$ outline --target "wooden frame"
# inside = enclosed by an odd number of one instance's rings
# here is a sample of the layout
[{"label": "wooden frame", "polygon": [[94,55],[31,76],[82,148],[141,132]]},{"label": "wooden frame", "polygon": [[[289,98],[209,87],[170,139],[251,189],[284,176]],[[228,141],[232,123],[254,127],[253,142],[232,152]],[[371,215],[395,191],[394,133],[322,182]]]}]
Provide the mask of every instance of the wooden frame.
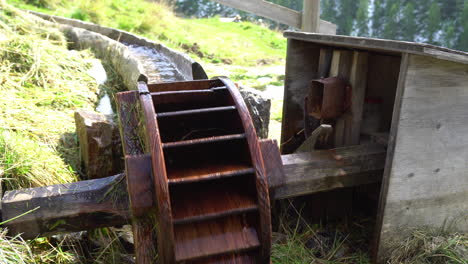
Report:
[{"label": "wooden frame", "polygon": [[[284,34],[288,39],[288,49],[285,84],[285,100],[283,113],[282,154],[293,152],[295,148],[290,143],[302,128],[303,111],[301,103],[307,87],[307,82],[328,71],[323,68],[330,64],[329,53],[334,50],[330,74],[347,77],[362,94],[357,98],[353,97],[353,102],[361,104],[363,87],[369,95],[381,95],[383,99],[382,123],[380,129],[388,134],[388,147],[373,248],[373,254],[376,262],[383,262],[388,255],[388,249],[392,244],[401,240],[405,229],[422,226],[438,228],[450,222],[454,228],[466,232],[468,228],[468,178],[465,173],[468,169],[467,161],[456,157],[467,157],[468,141],[465,136],[468,132],[466,121],[468,114],[468,61],[468,53],[425,44],[366,38],[324,35],[298,32],[288,32]],[[355,54],[363,54],[361,62],[350,63],[349,55],[353,51],[355,59],[360,57]],[[354,113],[360,113],[362,105],[354,105]],[[359,129],[359,115],[351,123]],[[343,128],[348,123],[344,118],[344,126],[334,127],[339,131],[347,131]],[[343,145],[360,144],[354,140]],[[360,65],[353,70],[351,65]]]}]

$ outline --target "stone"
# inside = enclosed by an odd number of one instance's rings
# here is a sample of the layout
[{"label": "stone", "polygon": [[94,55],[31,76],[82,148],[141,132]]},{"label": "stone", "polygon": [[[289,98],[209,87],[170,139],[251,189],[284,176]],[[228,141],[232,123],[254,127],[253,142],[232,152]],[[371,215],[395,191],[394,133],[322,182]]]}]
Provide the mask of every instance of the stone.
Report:
[{"label": "stone", "polygon": [[86,179],[92,179],[101,178],[114,175],[123,171],[123,167],[124,163],[122,159],[122,154],[119,131],[117,124],[113,121],[111,116],[107,116],[103,114],[87,110],[80,110],[75,113],[76,132],[79,141],[82,169],[83,173],[86,175]]},{"label": "stone", "polygon": [[239,90],[248,108],[252,118],[253,123],[259,138],[266,138],[268,137],[270,117],[271,99],[261,92],[252,88],[244,87],[239,85]]}]

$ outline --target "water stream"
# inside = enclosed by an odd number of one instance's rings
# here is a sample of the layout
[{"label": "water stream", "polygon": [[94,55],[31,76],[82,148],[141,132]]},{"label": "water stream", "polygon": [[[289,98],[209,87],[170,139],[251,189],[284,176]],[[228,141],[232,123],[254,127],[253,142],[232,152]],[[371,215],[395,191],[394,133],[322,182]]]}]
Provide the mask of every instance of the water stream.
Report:
[{"label": "water stream", "polygon": [[132,55],[140,62],[143,67],[144,73],[148,78],[148,83],[154,83],[167,82],[180,81],[184,80],[184,78],[173,64],[163,55],[156,50],[151,48],[130,44],[123,43],[128,47]]}]

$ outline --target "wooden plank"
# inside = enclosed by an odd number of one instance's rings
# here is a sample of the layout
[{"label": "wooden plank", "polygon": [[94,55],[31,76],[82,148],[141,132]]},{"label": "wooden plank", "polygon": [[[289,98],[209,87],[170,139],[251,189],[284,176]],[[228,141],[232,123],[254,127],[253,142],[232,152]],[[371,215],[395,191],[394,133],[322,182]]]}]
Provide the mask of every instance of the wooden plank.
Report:
[{"label": "wooden plank", "polygon": [[329,77],[330,70],[332,62],[333,54],[333,49],[329,48],[321,48],[320,51],[319,63],[318,68],[318,78],[324,78]]},{"label": "wooden plank", "polygon": [[349,81],[351,85],[352,89],[351,106],[351,115],[347,117],[348,119],[346,122],[346,133],[345,144],[346,146],[359,144],[363,110],[365,95],[366,95],[367,81],[368,62],[369,54],[365,52],[359,52],[355,51],[354,53],[350,76]]},{"label": "wooden plank", "polygon": [[454,50],[422,43],[417,43],[380,39],[357,37],[341,36],[337,35],[317,34],[290,31],[286,31],[284,34],[285,38],[310,42],[316,45],[324,45],[329,46],[364,50],[367,51],[376,51],[388,54],[401,55],[402,53],[406,53],[418,55],[422,55],[435,58],[440,59],[468,64],[468,53],[466,52]]},{"label": "wooden plank", "polygon": [[[339,77],[344,79],[348,81],[350,80],[351,70],[353,63],[353,52],[345,50],[334,50],[333,55],[330,72],[330,77]],[[347,122],[349,126],[350,113],[346,113],[345,115],[337,119],[334,125],[334,146],[339,147],[346,146],[348,141],[349,136],[346,132]]]},{"label": "wooden plank", "polygon": [[[140,120],[141,112],[137,91],[117,93],[116,98],[120,126],[120,131],[124,153],[125,157],[132,156],[144,155],[144,142],[143,137],[138,129]],[[135,244],[135,253],[138,263],[151,263],[157,258],[156,237],[157,239],[156,231],[154,227],[155,223],[154,221],[156,214],[154,207],[152,210],[147,210],[144,215],[132,215],[132,225]],[[151,180],[147,184],[151,187]],[[133,186],[131,181],[129,186]],[[138,209],[137,203],[134,203]],[[136,202],[136,198],[132,200]]]},{"label": "wooden plank", "polygon": [[415,55],[409,55],[404,58],[399,84],[389,145],[389,158],[384,180],[384,188],[379,210],[380,241],[378,255],[378,260],[382,260],[388,253],[389,246],[395,241],[401,241],[403,233],[402,229],[423,226],[438,228],[451,224],[454,229],[463,232],[468,232],[468,178],[466,173],[468,169],[467,159],[468,155],[468,125],[468,65],[441,60],[431,57]]},{"label": "wooden plank", "polygon": [[282,186],[269,186],[274,192],[274,199],[282,199],[306,195],[340,188],[356,186],[380,181],[385,163],[386,152],[383,146],[375,145],[358,145],[358,146],[329,150],[315,151],[311,153],[304,153],[284,155],[282,157],[285,175],[284,180],[269,179],[270,182],[283,182]]},{"label": "wooden plank", "polygon": [[337,29],[337,25],[333,23],[323,20],[320,19],[319,22],[319,31],[317,31],[321,34],[334,35],[336,35]]},{"label": "wooden plank", "polygon": [[[40,206],[38,209],[5,225],[9,228],[10,235],[24,233],[25,238],[48,235],[60,232],[67,232],[84,230],[104,226],[115,226],[127,224],[131,215],[129,201],[126,196],[116,200],[115,194],[126,194],[127,185],[122,175],[69,184],[19,190],[6,192],[2,201],[4,221]],[[332,150],[324,150],[306,153],[287,155],[281,157],[284,167],[272,167],[266,165],[269,189],[275,199],[281,199],[336,189],[360,185],[380,181],[386,154],[384,147],[377,145],[362,145]],[[136,238],[144,239],[135,241],[136,250],[151,249],[150,245],[156,246],[155,240],[150,240],[156,229],[154,220],[147,217],[133,217],[132,222]],[[262,150],[273,149],[264,146],[270,145],[278,153],[277,147],[270,141],[267,145],[261,143]],[[262,153],[263,157],[277,157],[269,153]],[[146,257],[153,256],[157,252],[147,252]],[[283,169],[285,173],[277,173]]]},{"label": "wooden plank", "polygon": [[319,24],[320,18],[320,0],[304,0],[303,3],[302,23],[301,27],[302,31],[309,32],[319,32],[320,22]]},{"label": "wooden plank", "polygon": [[238,1],[240,0],[212,0],[219,3],[225,5],[238,9],[261,16],[267,18],[277,21],[283,24],[291,26],[297,28],[301,28],[301,13],[297,11],[266,1],[258,0]]},{"label": "wooden plank", "polygon": [[[154,103],[148,89],[147,84],[143,82],[138,83],[139,100],[142,110],[142,118],[144,121],[145,138],[147,143],[144,150],[151,155],[152,179],[152,187],[155,194],[156,213],[157,217],[153,219],[153,227],[158,226],[157,233],[158,257],[162,263],[175,263],[175,255],[174,234],[171,203],[169,197],[169,188],[167,180],[167,176],[166,165],[162,148],[162,141],[160,135],[158,122],[156,122],[156,116]],[[155,262],[152,259],[151,263]]]},{"label": "wooden plank", "polygon": [[295,145],[293,140],[296,134],[304,128],[304,98],[308,93],[308,88],[312,80],[318,77],[320,50],[321,47],[306,42],[293,40],[288,40],[288,46],[286,64],[286,71],[282,126],[281,141],[280,149],[282,154],[288,154],[294,152],[299,145]]},{"label": "wooden plank", "polygon": [[6,192],[1,202],[2,210],[2,221],[6,221],[31,210],[33,211],[17,219],[2,225],[9,229],[10,234],[22,234],[23,239],[32,239],[38,235],[47,236],[62,232],[72,232],[101,227],[128,224],[131,216],[127,200],[125,178],[123,174],[110,177],[73,183],[34,188],[16,190]]},{"label": "wooden plank", "polygon": [[[286,25],[300,29],[302,26],[302,13],[270,2],[268,1],[256,0],[212,0],[219,3],[225,5],[248,12],[260,16],[271,19]],[[319,19],[318,24],[318,32],[325,34],[336,34],[336,30],[337,26],[330,22]],[[317,30],[313,31],[317,33]],[[319,0],[312,0],[317,1]]]},{"label": "wooden plank", "polygon": [[401,56],[392,56],[380,54],[373,54],[369,54],[367,81],[367,88],[366,96],[370,98],[378,98],[381,102],[381,118],[379,131],[384,131],[389,132],[391,127],[395,98],[400,71],[401,61]]}]

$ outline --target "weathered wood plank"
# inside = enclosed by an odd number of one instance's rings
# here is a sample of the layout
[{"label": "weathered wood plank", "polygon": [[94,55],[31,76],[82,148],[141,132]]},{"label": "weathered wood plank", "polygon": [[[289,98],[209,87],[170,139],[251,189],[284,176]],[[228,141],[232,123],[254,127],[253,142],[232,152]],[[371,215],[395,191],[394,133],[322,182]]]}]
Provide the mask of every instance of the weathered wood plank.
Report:
[{"label": "weathered wood plank", "polygon": [[309,32],[319,32],[320,22],[319,24],[320,18],[320,0],[304,0],[303,3],[303,12],[301,17],[302,19],[302,23],[301,27],[302,31]]},{"label": "weathered wood plank", "polygon": [[[235,0],[212,0],[219,3],[225,5],[238,9],[261,16],[267,18],[277,21],[283,24],[291,26],[299,29],[302,28],[302,13],[267,1],[259,0],[247,0],[249,1],[241,0],[243,1]],[[325,34],[336,34],[336,30],[337,26],[330,22],[319,19],[317,27],[319,27],[319,32]]]},{"label": "weathered wood plank", "polygon": [[[139,96],[137,91],[130,91],[117,94],[117,104],[120,126],[120,131],[124,153],[128,161],[128,157],[143,155],[144,153],[144,141],[140,131],[138,130],[141,113],[139,101]],[[138,263],[153,263],[157,257],[156,240],[157,236],[154,227],[155,223],[154,221],[156,213],[154,209],[150,210],[146,210],[145,214],[132,215],[132,223],[135,245],[135,253]],[[129,204],[135,204],[136,208],[138,208],[138,202],[133,199]],[[147,183],[151,189],[152,188],[151,181],[147,181]],[[128,186],[133,186],[132,181],[130,181]]]},{"label": "weathered wood plank", "polygon": [[406,55],[403,59],[389,144],[388,164],[384,174],[383,189],[379,211],[379,228],[380,242],[378,256],[380,262],[388,253],[388,247],[395,241],[402,240],[402,229],[421,226],[427,226],[438,228],[456,219],[452,227],[464,232],[468,231],[468,162],[468,125],[468,65],[464,64],[441,60],[431,57],[415,55]]},{"label": "weathered wood plank", "polygon": [[283,181],[275,179],[268,179],[272,182],[283,182],[282,186],[270,186],[273,190],[275,195],[274,199],[281,199],[295,197],[340,188],[356,186],[380,181],[385,163],[386,151],[382,146],[374,145],[361,145],[357,146],[330,150],[315,151],[311,153],[304,153],[285,155],[282,156],[282,160],[285,174],[285,178]]},{"label": "weathered wood plank", "polygon": [[[84,230],[97,227],[122,225],[129,223],[132,214],[127,196],[127,185],[123,175],[119,175],[105,178],[69,184],[59,185],[6,192],[2,201],[4,221],[26,212],[39,206],[40,208],[7,224],[11,235],[23,233],[25,238],[50,235],[59,232],[66,232]],[[328,150],[282,156],[283,168],[274,166],[276,162],[265,162],[267,172],[274,172],[267,175],[269,188],[274,199],[281,199],[309,194],[323,191],[360,185],[380,181],[385,159],[385,149],[378,145],[364,145],[332,150]],[[141,240],[135,242],[138,250],[151,245],[155,246],[155,240],[150,239],[155,229],[154,221],[146,217],[133,217],[134,231]],[[268,150],[261,155],[267,159],[276,159],[278,151],[274,141],[264,141],[260,145],[262,150]],[[155,252],[148,252],[144,257],[154,256]]]},{"label": "weathered wood plank", "polygon": [[367,85],[367,78],[368,64],[369,54],[365,52],[359,52],[355,51],[354,53],[350,76],[349,81],[351,85],[352,89],[351,106],[351,115],[347,121],[346,132],[347,136],[345,139],[345,145],[355,145],[359,144],[360,140],[361,125],[362,121],[363,109]]},{"label": "weathered wood plank", "polygon": [[386,54],[395,54],[399,55],[405,53],[420,55],[446,60],[468,64],[468,53],[466,52],[454,50],[422,43],[415,43],[390,40],[343,36],[299,32],[287,31],[284,34],[285,38],[306,41],[316,45],[324,45],[334,47],[341,47],[355,49],[362,49],[370,51],[377,51]]},{"label": "weathered wood plank", "polygon": [[[343,79],[348,81],[350,80],[351,70],[353,63],[353,52],[346,50],[334,50],[333,55],[330,72],[330,77],[339,77]],[[349,120],[351,115],[349,113],[345,113],[345,114],[337,119],[334,125],[334,147],[341,147],[346,146],[349,138],[346,129],[349,125]]]},{"label": "weathered wood plank", "polygon": [[304,98],[308,93],[310,82],[318,77],[320,51],[320,47],[306,42],[293,40],[288,40],[288,47],[286,65],[286,73],[284,97],[282,128],[280,149],[282,154],[288,154],[294,152],[299,145],[294,145],[293,140],[294,136],[304,128]]},{"label": "weathered wood plank", "polygon": [[8,220],[31,210],[33,211],[17,219],[5,224],[11,234],[21,234],[24,239],[34,238],[39,235],[44,236],[52,235],[56,233],[79,231],[94,228],[126,224],[130,222],[130,213],[128,205],[125,178],[124,174],[105,178],[51,186],[10,191],[6,192],[2,200],[2,221]]},{"label": "weathered wood plank", "polygon": [[324,78],[329,77],[330,70],[332,62],[333,54],[333,49],[329,48],[321,48],[320,51],[319,63],[318,68],[318,74],[317,78]]}]

